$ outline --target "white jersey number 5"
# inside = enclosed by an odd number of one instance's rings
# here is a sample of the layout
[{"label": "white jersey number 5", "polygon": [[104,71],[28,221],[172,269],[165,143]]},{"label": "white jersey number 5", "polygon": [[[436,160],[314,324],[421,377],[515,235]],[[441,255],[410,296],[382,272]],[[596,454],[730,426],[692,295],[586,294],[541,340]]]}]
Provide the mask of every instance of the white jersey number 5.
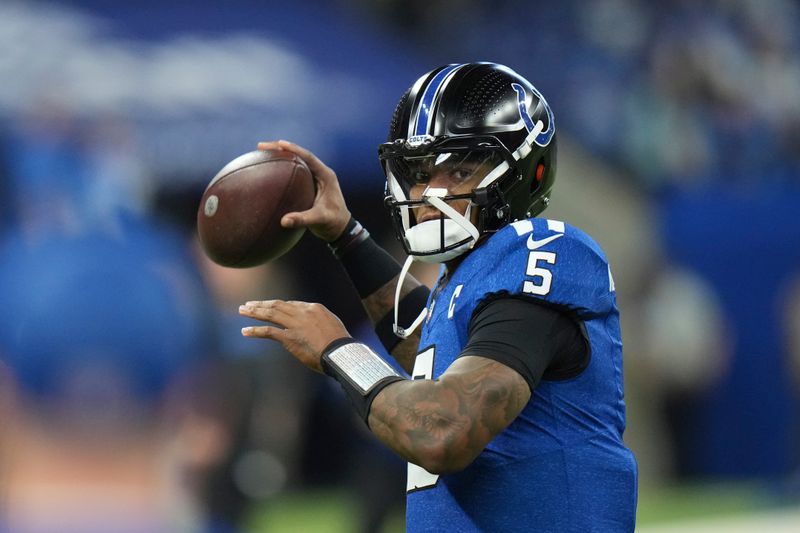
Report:
[{"label": "white jersey number 5", "polygon": [[530,251],[527,264],[526,275],[534,278],[534,280],[526,280],[523,284],[523,292],[542,296],[548,294],[551,289],[553,275],[551,271],[544,267],[540,266],[539,261],[553,265],[556,263],[556,254],[552,252],[542,251]]},{"label": "white jersey number 5", "polygon": [[[430,473],[423,468],[412,463],[408,463],[407,478],[407,491],[411,491],[433,487],[438,480],[439,476]],[[414,379],[432,379],[433,373],[434,357],[435,347],[433,346],[418,354],[416,357],[412,375]]]}]

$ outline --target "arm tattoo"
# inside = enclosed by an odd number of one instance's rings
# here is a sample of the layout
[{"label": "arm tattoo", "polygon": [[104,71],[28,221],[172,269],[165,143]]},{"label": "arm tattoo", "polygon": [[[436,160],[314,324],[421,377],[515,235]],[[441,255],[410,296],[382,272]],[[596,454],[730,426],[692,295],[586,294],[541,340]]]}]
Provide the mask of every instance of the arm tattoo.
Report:
[{"label": "arm tattoo", "polygon": [[[361,301],[363,306],[373,324],[377,323],[388,313],[394,309],[394,298],[398,275]],[[420,337],[420,329],[403,341],[392,351],[392,355],[403,368],[410,373],[413,368]],[[401,292],[401,298],[422,284],[410,275],[406,275]]]},{"label": "arm tattoo", "polygon": [[530,399],[530,389],[524,379],[512,369],[492,360],[474,356],[461,358],[437,381],[427,380],[405,381],[391,385],[379,394],[372,405],[369,421],[370,427],[379,439],[407,460],[431,470],[452,471],[464,468],[480,453],[491,440],[514,420]]}]

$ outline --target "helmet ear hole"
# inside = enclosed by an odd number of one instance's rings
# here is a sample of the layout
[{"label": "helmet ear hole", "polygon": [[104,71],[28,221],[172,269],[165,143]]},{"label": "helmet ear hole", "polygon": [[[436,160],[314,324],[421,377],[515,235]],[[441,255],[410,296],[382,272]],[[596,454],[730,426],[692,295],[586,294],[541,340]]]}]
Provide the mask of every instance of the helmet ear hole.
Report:
[{"label": "helmet ear hole", "polygon": [[540,162],[537,166],[535,176],[537,182],[541,182],[542,179],[544,175],[545,166],[544,164]]}]

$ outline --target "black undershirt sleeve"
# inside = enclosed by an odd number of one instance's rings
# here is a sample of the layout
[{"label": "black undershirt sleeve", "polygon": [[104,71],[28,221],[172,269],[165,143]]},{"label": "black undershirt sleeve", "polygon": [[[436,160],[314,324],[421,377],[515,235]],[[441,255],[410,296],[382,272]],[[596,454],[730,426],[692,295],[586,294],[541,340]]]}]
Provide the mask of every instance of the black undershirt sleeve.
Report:
[{"label": "black undershirt sleeve", "polygon": [[489,300],[480,305],[473,314],[469,327],[469,339],[460,356],[479,356],[497,361],[515,370],[526,380],[532,392],[541,380],[563,380],[577,376],[588,366],[591,354],[587,335],[583,323],[562,310],[530,298],[506,296]]}]

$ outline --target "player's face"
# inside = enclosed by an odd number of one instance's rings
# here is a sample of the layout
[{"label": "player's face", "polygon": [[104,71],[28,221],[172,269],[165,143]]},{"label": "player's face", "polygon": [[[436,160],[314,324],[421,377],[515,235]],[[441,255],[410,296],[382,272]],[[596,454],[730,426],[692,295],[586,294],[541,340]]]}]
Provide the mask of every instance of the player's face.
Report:
[{"label": "player's face", "polygon": [[[428,156],[417,161],[412,162],[408,176],[411,185],[409,195],[411,200],[419,200],[427,188],[440,188],[447,189],[447,195],[469,194],[497,164],[490,155],[470,152],[466,154],[454,152]],[[442,212],[432,206],[424,205],[414,209],[415,217],[418,223],[435,218],[439,218]],[[460,213],[465,214],[470,199],[449,200],[450,205]],[[473,224],[477,221],[477,210],[473,209],[470,217]]]}]

